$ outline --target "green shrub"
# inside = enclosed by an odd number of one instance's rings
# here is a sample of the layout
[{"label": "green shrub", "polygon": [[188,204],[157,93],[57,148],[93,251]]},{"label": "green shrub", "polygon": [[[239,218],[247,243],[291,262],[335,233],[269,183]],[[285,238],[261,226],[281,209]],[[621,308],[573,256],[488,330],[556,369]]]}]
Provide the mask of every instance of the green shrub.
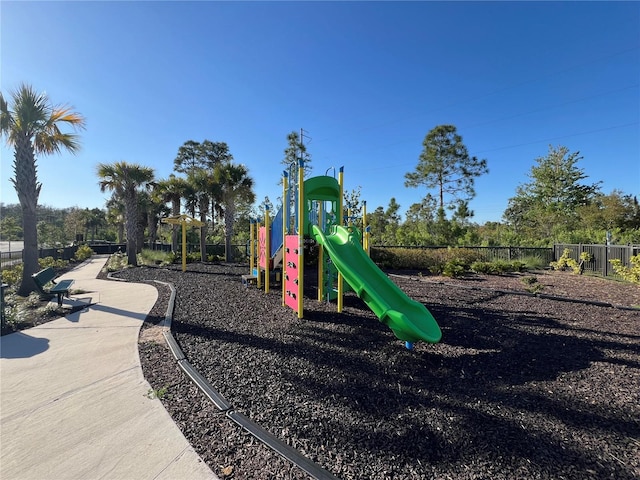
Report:
[{"label": "green shrub", "polygon": [[472,263],[470,268],[474,273],[489,274],[503,274],[509,272],[522,272],[527,270],[527,267],[525,263],[517,260],[513,261],[497,260],[491,262],[477,261]]},{"label": "green shrub", "polygon": [[105,264],[103,270],[107,272],[112,272],[121,270],[128,267],[128,260],[126,255],[122,252],[118,252],[111,255]]},{"label": "green shrub", "polygon": [[465,266],[462,260],[458,259],[454,259],[449,261],[445,263],[442,269],[442,275],[453,278],[461,276],[467,271],[467,266]]},{"label": "green shrub", "polygon": [[571,257],[571,250],[567,248],[563,251],[563,255],[556,261],[549,264],[555,270],[564,270],[570,267],[575,274],[582,274],[584,270],[584,264],[593,261],[594,257],[590,252],[581,252],[579,257],[580,259],[580,263]]},{"label": "green shrub", "polygon": [[570,268],[576,273],[580,273],[580,266],[576,260],[571,257],[571,250],[567,248],[563,251],[563,255],[556,261],[551,261],[550,266],[555,270],[565,270],[566,268]]},{"label": "green shrub", "polygon": [[459,248],[424,249],[418,248],[379,248],[373,247],[371,251],[372,260],[378,265],[383,268],[401,269],[424,270],[436,274],[442,274],[448,262],[453,262],[459,266],[463,266],[466,271],[474,261],[478,260],[478,254],[474,251],[469,249]]},{"label": "green shrub", "polygon": [[74,256],[74,259],[79,262],[81,262],[89,258],[95,253],[88,245],[84,244],[79,246]]},{"label": "green shrub", "polygon": [[19,297],[14,291],[9,294],[5,294],[5,315],[6,325],[10,327],[14,327],[24,322],[28,321],[29,317],[33,317],[35,312],[36,315],[40,315],[47,316],[57,311],[58,307],[54,302],[43,302],[40,298],[38,293],[32,292],[26,297]]},{"label": "green shrub", "polygon": [[23,264],[21,263],[13,266],[9,268],[2,269],[1,274],[2,282],[7,284],[11,286],[18,285],[21,281],[23,273]]},{"label": "green shrub", "polygon": [[140,263],[144,265],[168,265],[172,263],[175,257],[172,252],[167,252],[159,250],[143,249],[140,255]]},{"label": "green shrub", "polygon": [[544,260],[541,256],[537,255],[533,255],[522,258],[521,262],[525,264],[525,270],[540,270],[545,268],[546,264]]},{"label": "green shrub", "polygon": [[188,253],[186,259],[187,263],[196,263],[201,261],[201,254],[199,251],[195,252]]},{"label": "green shrub", "polygon": [[372,247],[370,252],[371,258],[379,267],[384,268],[391,268],[393,261],[393,255],[390,249],[374,247]]},{"label": "green shrub", "polygon": [[493,269],[493,273],[500,274],[502,274],[513,271],[513,266],[511,262],[504,260],[497,260],[493,262],[492,263]]},{"label": "green shrub", "polygon": [[491,263],[491,262],[480,261],[476,261],[471,264],[470,268],[473,272],[481,274],[489,274],[494,273],[493,267]]},{"label": "green shrub", "polygon": [[537,293],[541,291],[544,287],[542,284],[540,284],[535,276],[524,276],[526,277],[522,277],[521,281],[527,286],[526,290],[531,293]]},{"label": "green shrub", "polygon": [[580,254],[580,258],[582,262],[588,263],[592,261],[593,261],[594,257],[590,252],[584,251]]},{"label": "green shrub", "polygon": [[621,260],[617,259],[609,260],[612,265],[615,273],[619,275],[625,280],[633,283],[640,284],[640,255],[635,255],[630,258],[631,267],[626,266],[622,264]]},{"label": "green shrub", "polygon": [[517,260],[513,260],[510,262],[511,266],[511,270],[509,271],[518,272],[523,272],[527,270],[527,266],[524,262]]},{"label": "green shrub", "polygon": [[52,267],[50,268],[65,268],[69,262],[65,260],[61,259],[55,260],[53,257],[49,256],[48,257],[40,258],[38,259],[38,263],[41,269]]}]

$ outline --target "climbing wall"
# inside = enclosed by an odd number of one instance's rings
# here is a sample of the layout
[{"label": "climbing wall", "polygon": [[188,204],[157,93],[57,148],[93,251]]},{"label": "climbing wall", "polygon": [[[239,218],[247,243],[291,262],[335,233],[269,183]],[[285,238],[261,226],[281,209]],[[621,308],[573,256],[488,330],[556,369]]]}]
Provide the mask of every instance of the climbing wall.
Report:
[{"label": "climbing wall", "polygon": [[261,269],[266,269],[267,265],[266,244],[266,237],[267,233],[266,231],[266,227],[262,226],[259,230],[258,239],[258,263]]},{"label": "climbing wall", "polygon": [[299,252],[299,235],[287,235],[285,238],[284,262],[286,267],[285,274],[285,304],[298,313],[298,299],[299,271],[299,262],[301,259],[301,252]]}]

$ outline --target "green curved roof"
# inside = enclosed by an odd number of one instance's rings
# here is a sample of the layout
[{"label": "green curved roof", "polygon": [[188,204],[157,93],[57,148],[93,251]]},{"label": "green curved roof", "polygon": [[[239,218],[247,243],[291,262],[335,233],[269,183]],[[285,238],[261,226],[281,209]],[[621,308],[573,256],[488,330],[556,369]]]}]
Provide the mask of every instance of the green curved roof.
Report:
[{"label": "green curved roof", "polygon": [[326,176],[316,176],[308,179],[304,181],[304,196],[306,200],[317,200],[338,201],[340,194],[340,189],[338,181],[334,177]]}]

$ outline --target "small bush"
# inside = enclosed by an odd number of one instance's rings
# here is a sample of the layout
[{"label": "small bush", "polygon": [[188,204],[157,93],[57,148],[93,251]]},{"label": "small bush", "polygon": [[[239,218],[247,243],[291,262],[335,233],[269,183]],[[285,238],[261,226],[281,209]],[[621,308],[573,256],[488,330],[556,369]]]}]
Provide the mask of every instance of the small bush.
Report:
[{"label": "small bush", "polygon": [[491,263],[490,262],[480,261],[476,261],[471,264],[470,268],[473,272],[481,274],[489,274],[494,273],[494,271]]},{"label": "small bush", "polygon": [[23,263],[14,265],[13,267],[3,269],[1,272],[1,276],[2,282],[7,284],[11,286],[17,285],[21,282],[23,273]]},{"label": "small bush", "polygon": [[128,267],[128,260],[126,255],[122,252],[118,252],[111,255],[105,264],[103,270],[107,272],[113,272],[121,270]]},{"label": "small bush", "polygon": [[38,263],[41,269],[52,267],[50,268],[65,268],[69,262],[65,260],[61,259],[57,259],[57,260],[50,256],[38,259]]},{"label": "small bush", "polygon": [[576,273],[580,273],[581,268],[579,263],[571,257],[571,249],[565,249],[562,256],[556,261],[551,261],[550,266],[555,270],[566,270],[566,268],[570,268]]},{"label": "small bush", "polygon": [[533,255],[525,257],[521,260],[525,265],[525,270],[542,270],[547,266],[544,260],[541,256],[537,255]]},{"label": "small bush", "polygon": [[48,302],[43,303],[38,294],[34,292],[30,293],[27,297],[19,297],[15,292],[5,293],[5,318],[6,324],[11,331],[17,326],[25,322],[35,314],[46,317],[57,311],[58,306],[54,303]]},{"label": "small bush", "polygon": [[468,270],[461,260],[457,259],[453,259],[455,260],[448,261],[444,266],[442,270],[442,275],[453,278],[461,276]]},{"label": "small bush", "polygon": [[513,267],[511,262],[504,260],[497,260],[493,262],[492,261],[493,271],[494,273],[498,274],[502,274],[513,271]]},{"label": "small bush", "polygon": [[476,273],[497,275],[512,272],[523,272],[527,270],[527,266],[524,262],[516,260],[511,261],[501,260],[496,260],[491,262],[477,261],[472,263],[470,269]]},{"label": "small bush", "polygon": [[527,286],[526,290],[531,293],[535,294],[543,290],[544,286],[538,282],[537,278],[534,276],[526,276],[521,279],[521,281]]},{"label": "small bush", "polygon": [[581,252],[579,257],[580,259],[580,263],[571,257],[571,249],[565,249],[562,256],[556,261],[549,264],[555,270],[564,270],[569,267],[576,274],[582,274],[584,270],[584,264],[593,261],[594,257],[590,252]]},{"label": "small bush", "polygon": [[582,262],[588,263],[592,261],[593,261],[594,257],[590,252],[584,251],[580,254],[580,258]]},{"label": "small bush", "polygon": [[524,262],[517,260],[513,260],[509,263],[511,263],[511,271],[516,272],[523,272],[527,270],[527,266]]},{"label": "small bush", "polygon": [[199,252],[190,252],[192,253],[188,253],[186,259],[187,263],[196,263],[201,261],[201,253]]},{"label": "small bush", "polygon": [[640,284],[640,255],[635,255],[630,258],[631,267],[626,266],[622,264],[621,260],[618,259],[610,260],[615,273],[621,276],[625,280],[633,283]]},{"label": "small bush", "polygon": [[81,262],[89,258],[95,253],[88,245],[84,244],[79,246],[74,256],[74,259],[79,262]]},{"label": "small bush", "polygon": [[143,249],[140,255],[140,263],[144,265],[168,265],[172,263],[174,256],[171,252],[166,252],[159,250]]},{"label": "small bush", "polygon": [[429,271],[434,274],[442,274],[448,262],[453,262],[459,266],[463,266],[466,271],[472,263],[478,259],[478,254],[473,250],[461,248],[444,248],[436,249],[404,248],[400,247],[394,248],[377,248],[373,247],[371,251],[372,260],[378,265],[383,268],[422,270]]}]

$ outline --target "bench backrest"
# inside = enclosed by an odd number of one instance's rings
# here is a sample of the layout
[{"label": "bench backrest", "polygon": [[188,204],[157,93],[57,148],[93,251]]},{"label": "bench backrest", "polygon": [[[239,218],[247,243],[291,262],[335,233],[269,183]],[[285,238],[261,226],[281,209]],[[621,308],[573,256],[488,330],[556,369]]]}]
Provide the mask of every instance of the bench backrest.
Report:
[{"label": "bench backrest", "polygon": [[32,275],[34,281],[38,287],[42,288],[48,283],[53,280],[56,276],[54,269],[50,267],[48,267]]}]

